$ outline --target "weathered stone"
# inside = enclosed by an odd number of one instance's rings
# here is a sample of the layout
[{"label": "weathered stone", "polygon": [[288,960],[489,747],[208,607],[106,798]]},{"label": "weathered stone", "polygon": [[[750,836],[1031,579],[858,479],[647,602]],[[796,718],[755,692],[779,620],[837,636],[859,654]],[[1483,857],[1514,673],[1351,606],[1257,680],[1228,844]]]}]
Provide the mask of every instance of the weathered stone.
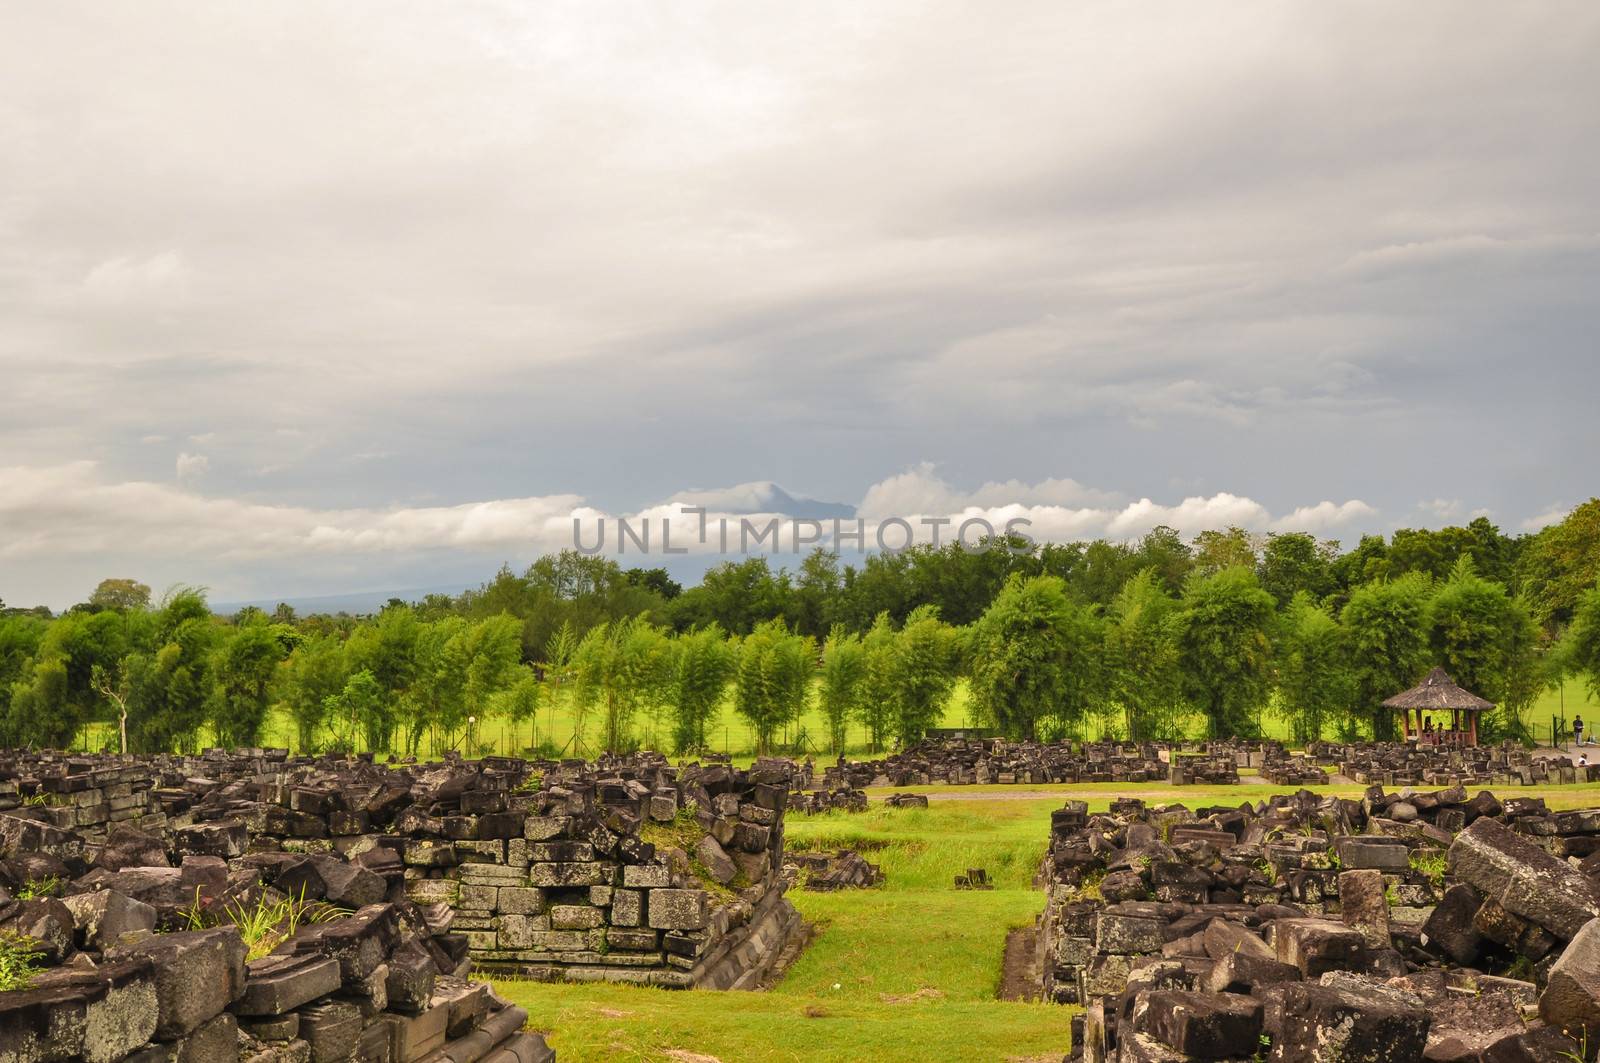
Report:
[{"label": "weathered stone", "polygon": [[1343,871],[1339,877],[1339,894],[1342,922],[1359,931],[1370,949],[1388,949],[1390,945],[1390,914],[1385,881],[1381,872],[1371,869]]},{"label": "weathered stone", "polygon": [[1546,1022],[1587,1043],[1600,1043],[1600,918],[1584,925],[1550,969],[1539,1003],[1540,1017]]},{"label": "weathered stone", "polygon": [[1366,991],[1307,983],[1291,983],[1283,989],[1280,1026],[1270,1057],[1276,1063],[1299,1063],[1316,1060],[1337,1060],[1341,1063],[1409,1063],[1423,1059],[1431,1019],[1419,999],[1410,994],[1375,986]]},{"label": "weathered stone", "polygon": [[1346,970],[1359,967],[1364,959],[1365,940],[1360,932],[1330,920],[1310,918],[1278,919],[1271,928],[1278,961],[1298,967],[1305,977],[1314,978],[1330,971]]},{"label": "weathered stone", "polygon": [[1481,946],[1481,937],[1473,925],[1474,916],[1482,904],[1482,897],[1474,887],[1463,883],[1449,888],[1423,925],[1419,939],[1422,945],[1462,966],[1469,966],[1477,960]]},{"label": "weathered stone", "polygon": [[124,934],[151,931],[155,929],[157,914],[154,907],[112,891],[103,890],[90,893],[70,895],[61,902],[72,912],[79,944],[85,948],[103,950],[115,944]]},{"label": "weathered stone", "polygon": [[738,873],[738,868],[715,838],[708,835],[701,839],[696,846],[694,856],[717,883],[725,885],[732,881]]},{"label": "weathered stone", "polygon": [[1347,870],[1374,869],[1385,871],[1405,871],[1409,865],[1409,849],[1402,841],[1374,836],[1337,838],[1334,848],[1342,868]]},{"label": "weathered stone", "polygon": [[327,957],[270,955],[247,964],[245,993],[232,1009],[238,1016],[259,1016],[280,1015],[338,989],[341,983],[339,962]]},{"label": "weathered stone", "polygon": [[62,969],[39,974],[27,990],[0,994],[0,1063],[42,1063],[46,1061],[82,1060],[86,1063],[115,1063],[149,1040],[157,1027],[157,1001],[150,960],[143,956],[124,959],[93,969]]},{"label": "weathered stone", "polygon": [[341,1002],[323,1002],[301,1008],[299,1036],[311,1046],[311,1063],[333,1063],[350,1059],[354,1053],[361,1034],[362,1020],[360,1012],[354,1005]]},{"label": "weathered stone", "polygon": [[152,962],[159,1011],[156,1036],[166,1041],[186,1036],[222,1012],[244,993],[246,949],[238,928],[230,925],[211,929],[154,935],[116,953],[120,956],[143,956]]},{"label": "weathered stone", "polygon": [[1118,914],[1107,911],[1097,917],[1095,925],[1095,944],[1097,949],[1104,953],[1134,954],[1159,951],[1164,940],[1164,923],[1158,919]]},{"label": "weathered stone", "polygon": [[1151,1035],[1189,1058],[1220,1059],[1252,1055],[1258,1049],[1263,1017],[1263,1007],[1260,1001],[1230,993],[1199,993],[1180,990],[1163,990],[1141,994],[1133,1007],[1133,1028]]},{"label": "weathered stone", "polygon": [[1493,898],[1508,911],[1542,927],[1563,940],[1572,938],[1588,921],[1600,915],[1600,886],[1537,845],[1492,819],[1480,818],[1458,835],[1448,851],[1449,868],[1456,877],[1474,886],[1486,898]]},{"label": "weathered stone", "polygon": [[702,890],[685,890],[658,888],[649,891],[647,904],[648,924],[652,929],[670,929],[697,930],[707,926],[707,894]]}]

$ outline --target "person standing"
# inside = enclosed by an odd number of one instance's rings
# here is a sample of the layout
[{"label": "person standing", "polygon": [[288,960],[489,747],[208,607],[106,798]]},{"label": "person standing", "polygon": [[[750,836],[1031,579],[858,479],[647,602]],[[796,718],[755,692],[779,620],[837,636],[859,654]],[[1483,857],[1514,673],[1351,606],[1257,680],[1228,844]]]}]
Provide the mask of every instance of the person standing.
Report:
[{"label": "person standing", "polygon": [[1579,746],[1584,745],[1584,725],[1581,716],[1575,716],[1572,725],[1575,744]]}]

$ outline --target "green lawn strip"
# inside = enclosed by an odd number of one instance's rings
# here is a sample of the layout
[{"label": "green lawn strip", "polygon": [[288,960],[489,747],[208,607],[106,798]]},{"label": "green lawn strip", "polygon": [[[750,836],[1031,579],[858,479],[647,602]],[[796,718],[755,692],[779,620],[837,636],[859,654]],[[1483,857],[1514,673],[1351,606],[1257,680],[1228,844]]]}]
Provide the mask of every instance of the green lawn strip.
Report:
[{"label": "green lawn strip", "polygon": [[[1032,923],[1044,900],[1029,885],[1048,841],[1049,812],[1074,795],[1103,811],[1114,792],[1193,806],[1253,801],[1285,789],[1271,786],[1185,787],[1104,785],[1053,787],[1050,798],[937,802],[925,810],[873,806],[866,814],[833,813],[785,820],[788,847],[857,847],[887,872],[881,889],[791,895],[819,934],[777,987],[769,993],[676,992],[621,986],[546,985],[519,981],[498,982],[499,992],[530,1010],[530,1026],[545,1032],[565,1063],[625,1060],[701,1063],[690,1052],[727,1062],[915,1063],[932,1058],[992,1062],[1058,1059],[1069,1049],[1071,1007],[994,1001],[1007,930]],[[1502,795],[1544,797],[1553,809],[1600,804],[1600,785],[1502,788]],[[956,873],[982,865],[1000,887],[992,891],[955,891],[949,884]],[[1363,788],[1323,786],[1316,792],[1357,796]]]},{"label": "green lawn strip", "polygon": [[919,999],[901,1003],[808,997],[778,993],[679,992],[616,986],[565,986],[501,981],[496,990],[531,1011],[530,1027],[543,1030],[562,1063],[702,1063],[707,1056],[725,1063],[918,1063],[930,1059],[992,1063],[999,1061],[1059,1059],[1070,1039],[1070,1009],[1049,1005]]}]

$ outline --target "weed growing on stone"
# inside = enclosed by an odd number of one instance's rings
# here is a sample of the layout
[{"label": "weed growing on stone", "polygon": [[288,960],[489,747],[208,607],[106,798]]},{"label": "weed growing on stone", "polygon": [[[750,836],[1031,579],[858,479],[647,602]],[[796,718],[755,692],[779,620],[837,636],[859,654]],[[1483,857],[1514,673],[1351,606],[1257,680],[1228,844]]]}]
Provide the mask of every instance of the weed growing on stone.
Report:
[{"label": "weed growing on stone", "polygon": [[60,878],[52,875],[28,881],[17,890],[16,899],[24,901],[54,896],[60,891],[61,885]]},{"label": "weed growing on stone", "polygon": [[20,991],[29,987],[34,976],[40,972],[38,961],[42,954],[37,942],[32,938],[4,929],[0,934],[0,992]]},{"label": "weed growing on stone", "polygon": [[1415,849],[1410,853],[1409,860],[1411,868],[1424,875],[1436,891],[1442,891],[1447,870],[1447,861],[1446,852],[1441,849]]}]

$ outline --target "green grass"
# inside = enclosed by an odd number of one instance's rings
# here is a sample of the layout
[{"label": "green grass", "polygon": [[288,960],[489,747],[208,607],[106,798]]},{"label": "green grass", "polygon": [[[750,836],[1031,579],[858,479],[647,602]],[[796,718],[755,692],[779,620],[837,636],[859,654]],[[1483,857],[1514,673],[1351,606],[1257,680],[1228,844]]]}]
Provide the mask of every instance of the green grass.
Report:
[{"label": "green grass", "polygon": [[[785,843],[793,849],[855,847],[884,868],[888,880],[881,889],[790,894],[818,935],[776,988],[768,993],[673,992],[620,986],[565,986],[513,981],[497,983],[500,991],[531,1011],[530,1026],[545,1031],[562,1061],[694,1059],[671,1052],[698,1052],[726,1063],[900,1061],[938,1059],[984,1061],[1060,1059],[1069,1045],[1069,1008],[995,1001],[1006,934],[1011,927],[1032,924],[1044,900],[1030,885],[1048,839],[1049,812],[1060,802],[1048,800],[950,803],[924,810],[871,809],[866,814],[787,818]],[[955,891],[953,877],[982,865],[999,887],[992,891]]]},{"label": "green grass", "polygon": [[[1263,785],[1171,787],[1164,784],[1093,784],[1070,786],[915,787],[918,792],[996,793],[994,799],[934,801],[928,809],[893,810],[875,802],[867,813],[786,818],[786,845],[793,849],[854,847],[885,870],[883,888],[790,896],[819,934],[775,989],[766,993],[677,992],[620,986],[546,985],[522,981],[499,981],[496,989],[530,1011],[530,1027],[545,1032],[564,1063],[611,1061],[758,1063],[919,1063],[931,1058],[954,1061],[1057,1061],[1069,1048],[1070,1007],[995,1001],[1006,932],[1032,923],[1044,899],[1030,884],[1047,845],[1050,813],[1069,797],[1086,798],[1092,810],[1103,810],[1115,796],[1133,796],[1196,807],[1258,801],[1285,788]],[[1600,805],[1600,784],[1506,789],[1503,794],[1544,797],[1552,809]],[[955,891],[951,880],[969,867],[984,867],[998,888],[992,891]],[[1319,793],[1359,796],[1360,786],[1330,785],[1311,788]],[[1048,791],[1049,797],[1007,797],[1007,793]]]}]

